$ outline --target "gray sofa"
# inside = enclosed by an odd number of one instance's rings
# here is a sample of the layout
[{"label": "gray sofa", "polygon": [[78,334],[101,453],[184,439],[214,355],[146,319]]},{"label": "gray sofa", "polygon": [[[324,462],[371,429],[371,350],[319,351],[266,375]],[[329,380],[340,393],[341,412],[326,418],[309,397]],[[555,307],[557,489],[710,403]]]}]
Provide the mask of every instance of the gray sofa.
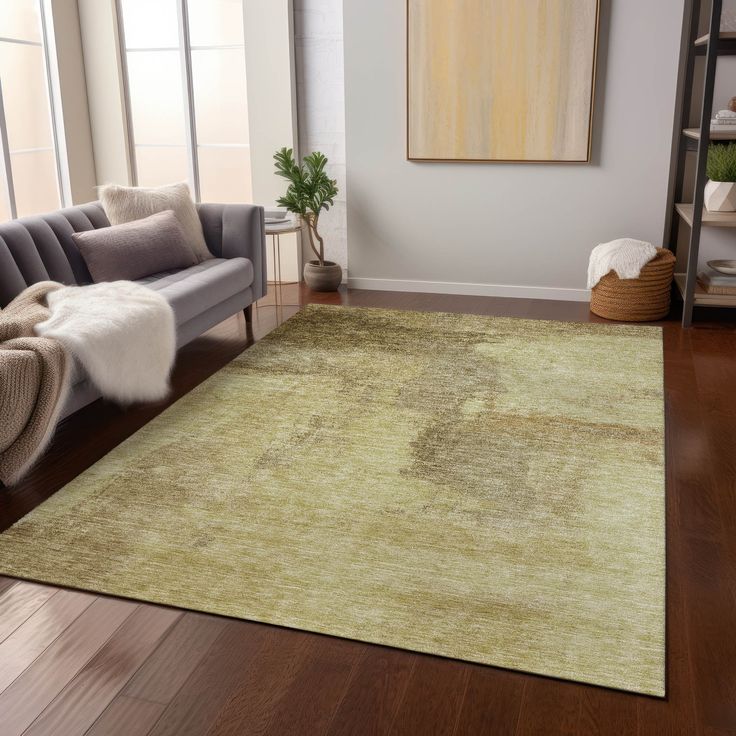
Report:
[{"label": "gray sofa", "polygon": [[[181,347],[226,318],[244,310],[249,322],[252,303],[266,294],[266,268],[264,212],[262,207],[247,205],[198,204],[198,210],[208,248],[215,258],[185,269],[157,274],[139,281],[162,294],[172,306],[177,323],[177,344]],[[51,280],[70,285],[91,284],[91,278],[84,261],[73,242],[72,233],[110,226],[100,203],[90,203],[42,215],[20,219],[0,224],[0,308],[4,307],[27,286],[42,281]],[[98,398],[99,394],[83,375],[75,375],[71,394],[61,416],[66,416]]]}]

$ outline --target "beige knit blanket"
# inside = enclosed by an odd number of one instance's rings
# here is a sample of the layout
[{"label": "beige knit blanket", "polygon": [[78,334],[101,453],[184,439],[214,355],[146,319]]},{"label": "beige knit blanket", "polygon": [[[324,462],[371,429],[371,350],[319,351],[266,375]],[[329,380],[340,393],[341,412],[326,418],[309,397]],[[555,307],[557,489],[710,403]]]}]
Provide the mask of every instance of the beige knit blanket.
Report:
[{"label": "beige knit blanket", "polygon": [[45,301],[46,294],[63,286],[54,282],[40,282],[26,289],[0,312],[0,481],[8,486],[17,480],[42,452],[51,436],[68,391],[69,361],[61,344],[57,340],[35,336],[33,326],[48,319],[50,313]]}]

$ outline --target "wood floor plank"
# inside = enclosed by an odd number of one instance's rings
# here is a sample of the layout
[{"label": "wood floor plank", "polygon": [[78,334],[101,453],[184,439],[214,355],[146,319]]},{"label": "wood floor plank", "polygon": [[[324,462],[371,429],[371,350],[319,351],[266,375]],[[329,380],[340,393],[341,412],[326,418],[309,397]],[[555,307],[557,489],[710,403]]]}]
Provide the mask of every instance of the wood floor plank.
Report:
[{"label": "wood floor plank", "polygon": [[671,347],[665,362],[666,502],[667,575],[666,586],[667,628],[666,634],[667,692],[666,699],[640,698],[637,702],[638,733],[642,736],[658,732],[665,736],[695,736],[699,733],[692,684],[691,650],[686,613],[687,587],[684,576],[685,558],[681,541],[685,526],[702,531],[714,528],[715,523],[710,503],[698,497],[700,455],[693,435],[701,420],[693,390],[695,378],[688,334],[679,334],[666,341]]},{"label": "wood floor plank", "polygon": [[419,733],[429,736],[453,734],[457,726],[471,673],[470,668],[457,661],[418,655],[418,659],[413,671],[403,698],[397,710],[390,732],[396,736],[414,733]]},{"label": "wood floor plank", "polygon": [[0,600],[0,643],[9,636],[53,596],[58,592],[56,588],[23,581],[22,580],[8,589],[5,594]]},{"label": "wood floor plank", "polygon": [[0,601],[6,592],[18,582],[17,579],[12,578],[4,576],[0,576]]},{"label": "wood floor plank", "polygon": [[174,623],[181,617],[182,613],[171,609],[142,606],[136,610],[25,731],[23,736],[54,736],[59,733],[84,734],[94,723],[113,699],[153,651]]},{"label": "wood floor plank", "polygon": [[264,733],[280,704],[288,688],[302,669],[310,651],[316,644],[315,639],[306,632],[274,629],[268,631],[268,638],[265,644],[252,659],[208,730],[210,736],[242,735],[254,733]]},{"label": "wood floor plank", "polygon": [[130,697],[168,705],[206,654],[216,639],[228,624],[227,619],[189,612],[182,616],[150,658],[146,662],[124,688],[123,694]]},{"label": "wood floor plank", "polygon": [[719,540],[707,541],[702,539],[685,537],[685,555],[687,559],[687,572],[690,579],[687,609],[689,628],[689,639],[692,653],[693,687],[696,708],[702,727],[726,731],[736,731],[736,603],[732,595],[723,595],[723,576],[729,565],[725,545]]},{"label": "wood floor plank", "polygon": [[[707,464],[713,494],[719,505],[720,533],[706,541],[683,535],[688,573],[694,577],[688,591],[690,599],[687,609],[690,624],[690,639],[692,650],[694,688],[699,719],[704,729],[736,735],[736,577],[733,573],[736,567],[736,463],[734,459],[736,444],[736,404],[729,395],[718,410],[706,407],[704,413],[709,459]],[[718,385],[718,374],[710,374],[710,386]],[[721,388],[727,393],[726,385],[732,385],[730,376]],[[731,595],[724,595],[724,589],[730,589]]]},{"label": "wood floor plank", "polygon": [[85,736],[146,736],[164,711],[165,705],[123,695],[117,695],[93,725],[85,734]]},{"label": "wood floor plank", "polygon": [[[358,664],[365,652],[367,645],[356,642],[319,636],[314,642],[293,680],[286,689],[275,713],[264,732],[273,736],[301,736],[307,733],[324,734],[328,728],[349,686]],[[310,686],[315,683],[319,683],[318,689]]]},{"label": "wood floor plank", "polygon": [[242,622],[229,623],[164,712],[152,730],[150,736],[201,736],[207,732],[245,674],[249,665],[263,647],[269,643],[273,646],[273,633],[270,627]]},{"label": "wood floor plank", "polygon": [[[676,526],[670,541],[676,556],[671,559],[670,579],[675,578],[684,598],[683,637],[687,643],[690,661],[689,689],[694,698],[695,715],[692,726],[700,732],[706,727],[725,730],[736,729],[736,609],[733,595],[724,595],[724,587],[734,592],[734,560],[731,534],[736,531],[725,526],[736,519],[734,490],[732,453],[718,452],[719,443],[724,437],[736,442],[736,405],[729,391],[736,374],[714,347],[716,336],[721,345],[736,347],[736,341],[726,335],[708,332],[693,331],[688,336],[692,349],[690,374],[681,387],[673,386],[670,392],[674,421],[669,424],[680,429],[672,435],[673,451],[669,459],[678,505],[670,519]],[[713,404],[713,392],[720,393],[723,399],[717,406]]]},{"label": "wood floor plank", "polygon": [[[704,422],[708,439],[710,476],[714,486],[721,524],[721,539],[726,548],[729,560],[729,568],[736,571],[736,451],[736,415],[732,418],[714,412],[707,413]],[[725,575],[722,579],[725,584],[730,585],[732,592],[736,595],[736,576]]]},{"label": "wood floor plank", "polygon": [[[674,531],[676,535],[687,533],[707,538],[720,533],[719,503],[710,484],[704,485],[704,475],[707,468],[708,457],[702,411],[698,400],[696,371],[692,355],[688,353],[665,362],[666,407],[667,469],[670,493],[667,502],[672,502],[672,516],[667,519],[675,523]],[[673,540],[679,543],[679,536]]]},{"label": "wood floor plank", "polygon": [[[703,419],[704,435],[707,441],[708,469],[715,496],[721,528],[720,538],[728,551],[730,569],[736,569],[736,451],[736,392],[730,390],[736,383],[736,333],[723,335],[723,331],[708,331],[693,336],[695,376],[698,397]],[[736,596],[736,576],[725,575],[722,580],[731,586],[732,591]]]},{"label": "wood floor plank", "polygon": [[524,690],[525,676],[518,673],[487,667],[476,666],[471,673],[456,732],[456,736],[473,736],[477,734],[492,734],[500,736],[511,736],[516,732]]},{"label": "wood floor plank", "polygon": [[638,697],[632,694],[611,691],[600,688],[586,688],[582,694],[579,720],[576,733],[592,736],[635,736],[639,733],[638,716]]},{"label": "wood floor plank", "polygon": [[62,590],[53,596],[7,638],[0,645],[0,693],[4,691],[16,678],[20,676],[49,645],[71,625],[74,620],[94,602],[95,597],[81,592]]},{"label": "wood floor plank", "polygon": [[405,693],[418,657],[414,653],[374,646],[370,646],[359,664],[328,730],[329,736],[341,736],[346,733],[355,736],[381,736],[388,732]]},{"label": "wood floor plank", "polygon": [[516,734],[520,736],[567,736],[577,734],[582,704],[582,688],[572,683],[551,680],[539,677],[535,677],[526,681]]},{"label": "wood floor plank", "polygon": [[0,695],[0,711],[3,717],[2,736],[18,736],[23,733],[136,609],[136,603],[103,598],[97,600],[70,625],[38,659]]}]

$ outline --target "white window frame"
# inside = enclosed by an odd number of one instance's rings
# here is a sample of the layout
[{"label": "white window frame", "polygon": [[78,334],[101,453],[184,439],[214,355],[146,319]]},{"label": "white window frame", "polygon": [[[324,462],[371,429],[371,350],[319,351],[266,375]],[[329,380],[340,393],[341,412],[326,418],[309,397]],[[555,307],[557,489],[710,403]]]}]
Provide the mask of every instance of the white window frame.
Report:
[{"label": "white window frame", "polygon": [[[115,0],[115,5],[120,45],[121,66],[125,105],[126,123],[132,185],[137,187],[139,183],[138,177],[136,148],[149,146],[158,148],[165,147],[165,144],[136,144],[132,116],[127,57],[128,53],[159,51],[180,51],[183,87],[185,134],[185,144],[187,152],[189,183],[195,202],[201,202],[201,187],[199,171],[198,152],[200,148],[250,148],[250,143],[223,143],[201,144],[197,139],[192,67],[192,50],[237,49],[244,48],[244,44],[191,45],[189,25],[188,0],[176,0],[178,22],[179,48],[171,47],[146,47],[127,49],[125,34],[122,0]],[[245,6],[242,14],[245,21]]]},{"label": "white window frame", "polygon": [[[56,58],[55,49],[55,41],[49,19],[53,17],[51,4],[52,0],[36,0],[39,11],[41,26],[41,41],[30,41],[4,37],[0,37],[0,41],[38,47],[42,49],[44,56],[45,79],[47,91],[52,135],[52,148],[46,147],[23,149],[22,153],[28,153],[52,150],[54,155],[59,201],[63,208],[71,203],[70,181],[68,169],[59,90],[58,67],[51,59]],[[2,79],[0,82],[0,171],[5,183],[6,204],[12,220],[18,216],[13,177],[2,86]]]}]

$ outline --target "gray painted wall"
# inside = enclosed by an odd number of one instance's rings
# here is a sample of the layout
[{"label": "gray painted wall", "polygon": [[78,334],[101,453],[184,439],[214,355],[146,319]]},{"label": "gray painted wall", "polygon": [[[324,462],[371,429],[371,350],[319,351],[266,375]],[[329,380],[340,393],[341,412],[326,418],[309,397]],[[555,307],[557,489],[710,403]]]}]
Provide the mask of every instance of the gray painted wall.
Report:
[{"label": "gray painted wall", "polygon": [[395,284],[396,288],[583,299],[589,251],[598,243],[626,236],[659,243],[663,233],[683,4],[683,0],[603,0],[592,163],[587,165],[437,164],[407,162],[405,154],[405,2],[401,0],[344,0],[345,64],[348,213],[348,246],[351,282],[361,286],[391,288],[391,280],[434,282],[429,284]]},{"label": "gray painted wall", "polygon": [[[304,155],[318,149],[328,156],[330,175],[338,181],[340,192],[333,208],[322,216],[320,231],[324,238],[327,258],[347,268],[345,120],[344,110],[343,35],[342,0],[294,0],[294,29],[296,52],[297,100],[300,155]],[[306,261],[313,257],[304,237],[303,252]]]}]

